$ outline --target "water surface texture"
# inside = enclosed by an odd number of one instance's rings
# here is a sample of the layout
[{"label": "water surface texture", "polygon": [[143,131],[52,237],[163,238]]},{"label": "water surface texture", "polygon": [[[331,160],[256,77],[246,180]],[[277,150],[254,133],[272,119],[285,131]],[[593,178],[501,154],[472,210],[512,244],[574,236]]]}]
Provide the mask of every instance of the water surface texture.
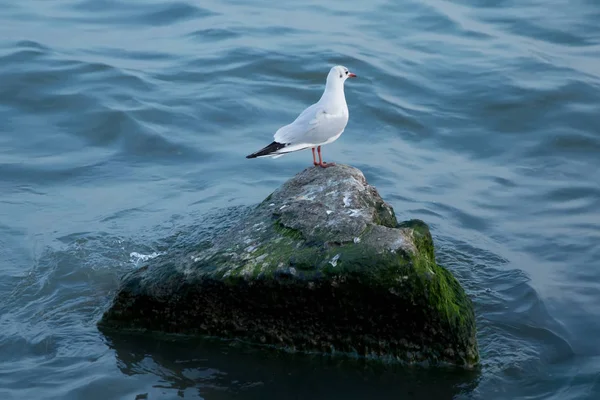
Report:
[{"label": "water surface texture", "polygon": [[[331,1],[327,2],[102,0],[3,1],[0,10],[0,399],[423,399],[600,399],[600,22],[600,2],[593,0],[481,0]],[[269,143],[275,130],[319,98],[329,67],[343,63],[360,77],[346,83],[351,122],[339,140],[323,148],[324,160],[347,163],[360,168],[402,219],[419,218],[431,225],[440,261],[460,279],[476,306],[482,369],[476,373],[411,368],[386,371],[328,360],[277,355],[219,342],[102,336],[94,325],[116,290],[120,275],[165,252],[173,242],[209,236],[312,162],[310,151],[272,159],[247,160],[243,157]]]}]

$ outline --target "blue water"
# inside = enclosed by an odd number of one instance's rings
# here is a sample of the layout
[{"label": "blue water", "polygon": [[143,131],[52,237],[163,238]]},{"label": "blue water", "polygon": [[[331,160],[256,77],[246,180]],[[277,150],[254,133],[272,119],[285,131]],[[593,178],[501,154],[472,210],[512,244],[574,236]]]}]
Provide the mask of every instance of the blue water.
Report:
[{"label": "blue water", "polygon": [[[0,399],[363,399],[367,398],[554,399],[600,399],[600,22],[600,2],[593,0],[449,1],[445,0],[290,2],[112,0],[4,1],[0,9]],[[116,291],[121,274],[167,249],[172,238],[208,236],[237,217],[240,207],[253,205],[313,161],[309,151],[274,159],[247,160],[243,157],[269,143],[275,130],[319,98],[328,68],[341,63],[360,76],[345,85],[351,120],[340,140],[323,148],[324,160],[355,165],[395,209],[400,219],[421,218],[431,225],[439,260],[457,276],[475,303],[482,368],[478,373],[412,369],[384,371],[320,359],[275,355],[223,343],[102,336],[94,325]]]}]

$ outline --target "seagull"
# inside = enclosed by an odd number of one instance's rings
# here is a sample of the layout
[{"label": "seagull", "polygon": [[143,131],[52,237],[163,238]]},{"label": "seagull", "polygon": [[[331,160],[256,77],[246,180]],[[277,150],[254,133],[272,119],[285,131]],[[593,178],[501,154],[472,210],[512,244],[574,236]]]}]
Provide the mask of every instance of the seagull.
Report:
[{"label": "seagull", "polygon": [[[245,157],[249,158],[268,157],[278,158],[285,154],[310,148],[312,149],[313,161],[314,166],[325,168],[336,165],[333,163],[322,162],[321,146],[331,143],[340,137],[348,122],[349,114],[344,93],[344,84],[347,78],[353,78],[357,76],[342,65],[331,67],[327,77],[325,89],[319,101],[305,109],[293,122],[278,129],[274,135],[274,141],[262,149]],[[315,155],[315,147],[318,151],[319,162],[317,162]]]}]

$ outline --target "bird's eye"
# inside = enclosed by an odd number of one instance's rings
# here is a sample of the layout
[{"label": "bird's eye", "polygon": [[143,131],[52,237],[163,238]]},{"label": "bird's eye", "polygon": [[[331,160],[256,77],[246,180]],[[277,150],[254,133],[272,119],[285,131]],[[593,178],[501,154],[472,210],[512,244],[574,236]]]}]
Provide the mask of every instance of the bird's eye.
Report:
[{"label": "bird's eye", "polygon": [[348,73],[348,71],[345,71],[346,76]]}]

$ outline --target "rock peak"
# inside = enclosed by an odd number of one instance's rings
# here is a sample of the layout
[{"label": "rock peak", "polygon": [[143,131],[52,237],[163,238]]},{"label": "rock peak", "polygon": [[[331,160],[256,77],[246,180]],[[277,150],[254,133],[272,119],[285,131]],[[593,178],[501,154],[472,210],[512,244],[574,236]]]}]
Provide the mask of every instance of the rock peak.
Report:
[{"label": "rock peak", "polygon": [[[344,165],[337,165],[333,168],[308,168],[289,180],[264,201],[260,206],[264,209],[265,217],[275,220],[283,227],[298,231],[306,240],[343,243],[363,239],[374,233],[385,237],[386,228],[396,228],[397,222],[392,207],[383,201],[376,189],[368,184],[362,172],[355,168]],[[395,238],[388,238],[388,245],[397,242],[397,235],[391,235]]]}]

